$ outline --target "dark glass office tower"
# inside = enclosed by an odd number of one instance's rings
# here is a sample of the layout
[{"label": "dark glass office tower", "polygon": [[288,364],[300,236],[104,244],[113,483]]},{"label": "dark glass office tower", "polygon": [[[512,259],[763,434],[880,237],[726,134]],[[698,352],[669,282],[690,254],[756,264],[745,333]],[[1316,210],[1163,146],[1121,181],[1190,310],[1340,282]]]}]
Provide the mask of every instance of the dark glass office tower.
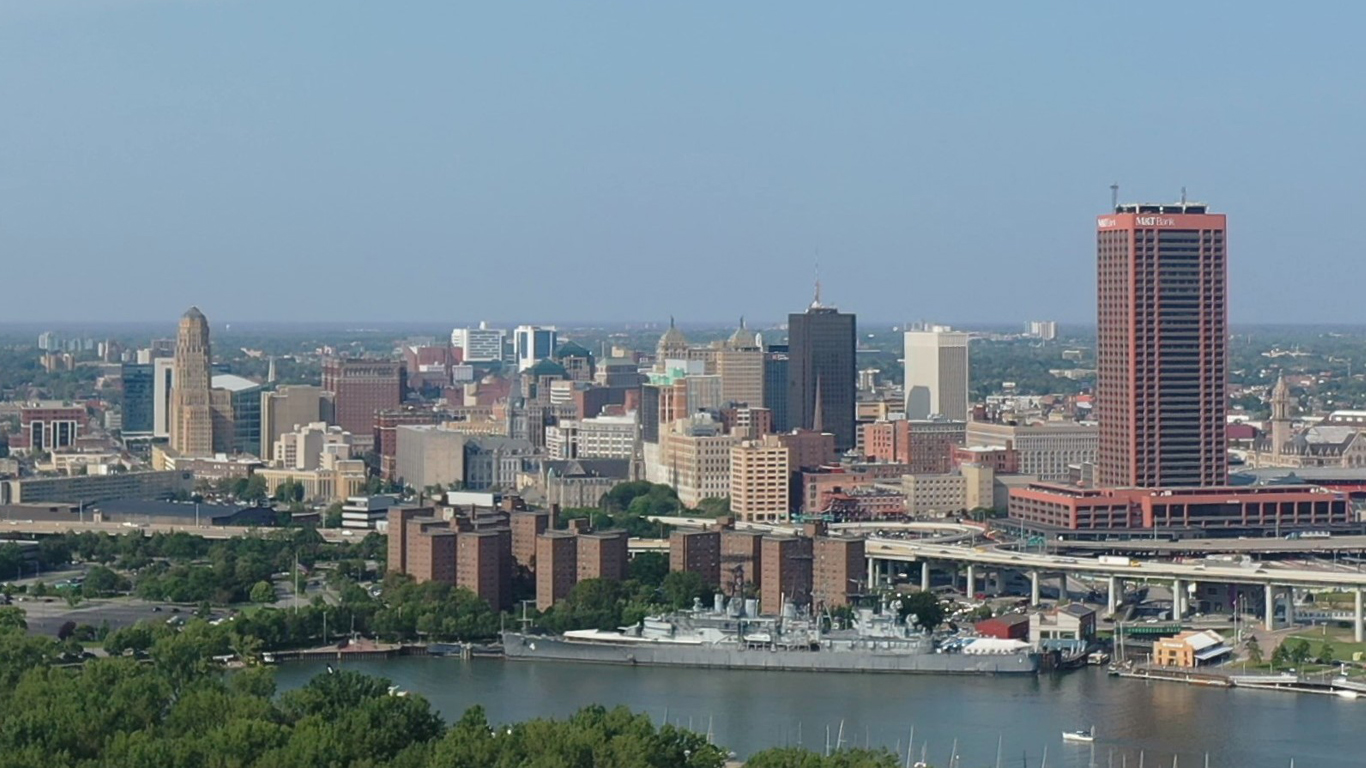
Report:
[{"label": "dark glass office tower", "polygon": [[789,367],[788,350],[787,345],[769,345],[765,352],[764,365],[764,407],[769,409],[772,421],[771,426],[773,432],[782,433],[791,430],[788,408]]},{"label": "dark glass office tower", "polygon": [[837,450],[842,452],[855,446],[856,352],[856,323],[855,316],[821,304],[818,289],[816,299],[805,313],[789,315],[788,408],[789,426],[833,433]]},{"label": "dark glass office tower", "polygon": [[123,401],[123,412],[122,433],[152,435],[154,427],[154,366],[150,364],[123,364],[122,369]]}]

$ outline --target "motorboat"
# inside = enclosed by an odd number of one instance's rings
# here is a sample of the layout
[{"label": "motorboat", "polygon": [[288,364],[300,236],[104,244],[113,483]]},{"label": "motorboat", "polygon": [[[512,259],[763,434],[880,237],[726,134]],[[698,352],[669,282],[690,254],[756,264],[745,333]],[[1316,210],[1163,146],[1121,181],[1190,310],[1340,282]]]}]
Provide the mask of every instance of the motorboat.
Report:
[{"label": "motorboat", "polygon": [[1064,742],[1082,743],[1090,743],[1094,742],[1095,729],[1093,725],[1092,728],[1088,730],[1066,731],[1062,733],[1062,738]]}]

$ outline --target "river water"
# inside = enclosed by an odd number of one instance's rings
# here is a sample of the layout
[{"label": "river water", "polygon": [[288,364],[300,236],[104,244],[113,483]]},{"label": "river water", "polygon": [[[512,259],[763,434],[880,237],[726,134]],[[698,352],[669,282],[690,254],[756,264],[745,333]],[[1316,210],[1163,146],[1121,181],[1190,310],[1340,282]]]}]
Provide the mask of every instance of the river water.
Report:
[{"label": "river water", "polygon": [[[778,672],[624,667],[581,664],[407,657],[345,663],[346,668],[386,677],[404,689],[424,696],[449,720],[476,703],[485,707],[492,723],[566,715],[587,704],[620,705],[705,732],[711,727],[715,742],[743,756],[763,748],[791,744],[823,751],[828,727],[833,743],[843,721],[845,744],[904,747],[914,725],[916,758],[926,746],[929,763],[946,767],[956,738],[962,768],[993,767],[1000,737],[1003,766],[1040,766],[1046,746],[1048,766],[1139,766],[1171,766],[1176,755],[1181,766],[1199,768],[1208,752],[1211,767],[1287,766],[1293,757],[1298,768],[1366,767],[1366,703],[1322,695],[1220,689],[1113,678],[1094,668],[1058,675],[1008,678]],[[282,664],[276,674],[281,690],[301,685],[325,668],[321,661]],[[1061,742],[1061,731],[1092,727],[1098,732],[1094,747]]]}]

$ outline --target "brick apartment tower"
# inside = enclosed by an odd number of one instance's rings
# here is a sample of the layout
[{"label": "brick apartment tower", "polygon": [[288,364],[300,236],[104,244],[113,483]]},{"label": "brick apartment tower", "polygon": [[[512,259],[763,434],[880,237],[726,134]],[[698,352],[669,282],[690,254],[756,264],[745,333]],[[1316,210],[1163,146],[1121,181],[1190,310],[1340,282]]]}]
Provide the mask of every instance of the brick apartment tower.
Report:
[{"label": "brick apartment tower", "polygon": [[779,535],[762,537],[762,576],[760,590],[760,612],[766,615],[777,615],[785,603],[790,602],[799,607],[808,606],[811,600],[813,571],[812,567],[813,539],[805,537]]},{"label": "brick apartment tower", "polygon": [[538,537],[551,527],[551,513],[547,510],[523,510],[510,513],[512,555],[516,565],[534,572],[538,548]]},{"label": "brick apartment tower", "polygon": [[757,588],[762,588],[762,560],[763,554],[762,541],[764,534],[756,531],[727,529],[721,531],[721,589],[727,596],[737,596],[737,582]]},{"label": "brick apartment tower", "polygon": [[1098,279],[1098,331],[1096,412],[1099,425],[1097,484],[1108,487],[1168,487],[1225,485],[1227,478],[1225,420],[1227,401],[1226,215],[1208,213],[1205,204],[1183,203],[1172,205],[1123,205],[1097,219]]},{"label": "brick apartment tower", "polygon": [[670,555],[670,571],[683,571],[697,573],[708,586],[718,587],[722,578],[721,557],[721,532],[713,530],[693,529],[676,529],[670,533],[669,541]]},{"label": "brick apartment tower", "polygon": [[578,578],[577,552],[578,544],[576,535],[570,532],[550,530],[536,537],[536,602],[537,610],[543,611],[551,607],[557,602],[568,597]]},{"label": "brick apartment tower", "polygon": [[456,585],[467,589],[488,603],[495,610],[506,610],[510,608],[512,599],[510,579],[511,569],[511,534],[506,528],[497,530],[461,531],[456,538]]},{"label": "brick apartment tower", "polygon": [[828,608],[850,605],[852,597],[866,587],[866,565],[864,540],[860,538],[822,537],[813,539],[813,601]]},{"label": "brick apartment tower", "polygon": [[590,579],[607,579],[622,581],[627,579],[629,535],[624,531],[601,531],[603,532],[581,533],[577,535],[577,577],[579,581]]}]

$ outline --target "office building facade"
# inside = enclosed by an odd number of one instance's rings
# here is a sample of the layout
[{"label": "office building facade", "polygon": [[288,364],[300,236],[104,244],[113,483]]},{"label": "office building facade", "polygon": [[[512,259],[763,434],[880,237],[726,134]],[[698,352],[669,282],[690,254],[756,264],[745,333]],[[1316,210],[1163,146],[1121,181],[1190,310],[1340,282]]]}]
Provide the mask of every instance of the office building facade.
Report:
[{"label": "office building facade", "polygon": [[969,411],[969,334],[944,327],[935,326],[924,330],[908,331],[904,334],[905,413],[907,419],[925,419],[936,417],[965,421]]},{"label": "office building facade", "polygon": [[1182,203],[1177,205],[1123,205],[1097,219],[1098,286],[1098,325],[1096,414],[1100,425],[1097,482],[1107,487],[1179,487],[1223,485],[1227,478],[1226,433],[1227,391],[1226,216],[1207,212],[1206,205]]},{"label": "office building facade", "polygon": [[522,372],[535,365],[538,361],[551,358],[558,345],[557,329],[553,326],[544,326],[524,325],[516,328],[514,332],[514,353],[517,370]]},{"label": "office building facade", "polygon": [[322,389],[332,396],[334,422],[353,435],[361,436],[373,434],[376,411],[398,409],[402,402],[405,383],[405,370],[403,364],[397,361],[376,359],[329,357],[323,363]]},{"label": "office building facade", "polygon": [[788,388],[787,409],[791,427],[831,432],[834,436],[837,450],[842,452],[855,446],[856,356],[857,333],[855,316],[820,304],[819,297],[804,313],[789,315]]}]

